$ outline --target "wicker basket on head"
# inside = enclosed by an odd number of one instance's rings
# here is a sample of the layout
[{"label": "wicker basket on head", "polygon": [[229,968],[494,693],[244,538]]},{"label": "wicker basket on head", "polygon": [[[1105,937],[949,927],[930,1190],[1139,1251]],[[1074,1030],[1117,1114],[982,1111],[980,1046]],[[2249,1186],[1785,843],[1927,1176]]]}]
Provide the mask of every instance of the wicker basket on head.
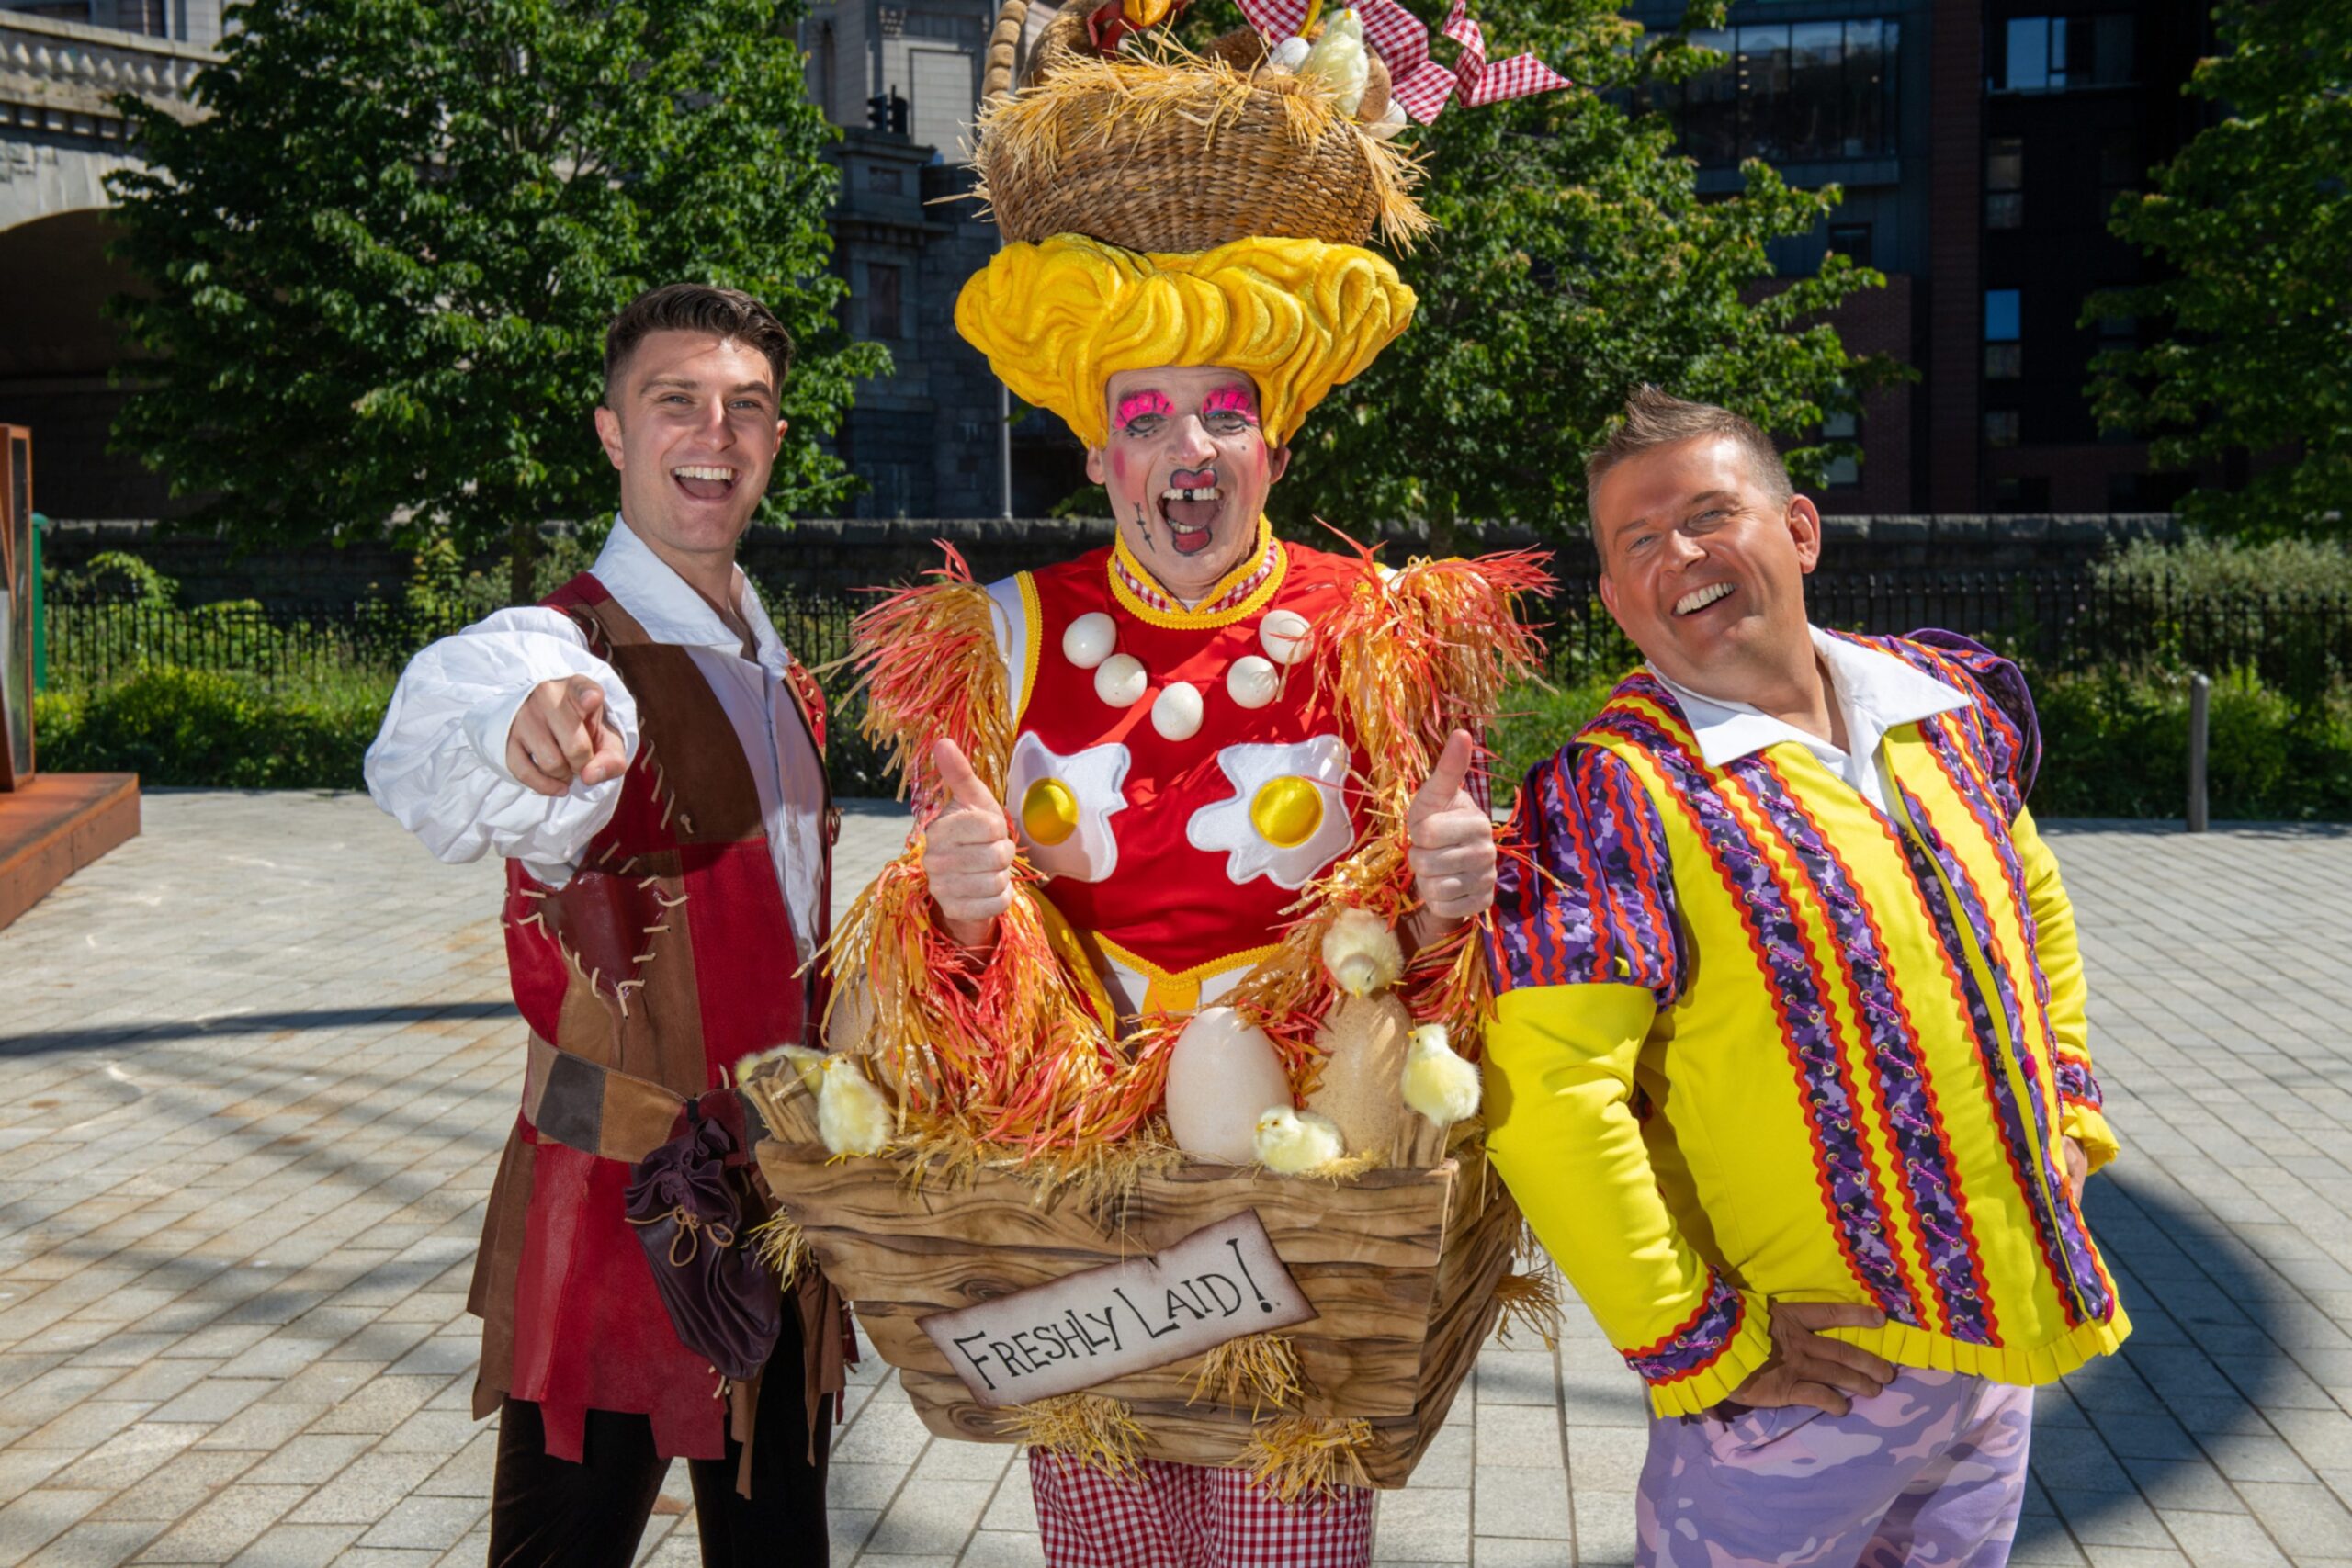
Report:
[{"label": "wicker basket on head", "polygon": [[983,196],[1006,240],[1034,242],[1073,231],[1143,254],[1198,252],[1251,236],[1300,238],[1362,245],[1375,235],[1404,247],[1430,226],[1410,193],[1420,174],[1413,163],[1340,112],[1319,82],[1235,65],[1242,51],[1220,47],[1204,58],[1171,51],[1162,58],[1104,59],[1068,47],[1069,12],[1039,42],[1029,82],[1012,90],[1029,0],[1005,0],[989,48],[976,159]]}]

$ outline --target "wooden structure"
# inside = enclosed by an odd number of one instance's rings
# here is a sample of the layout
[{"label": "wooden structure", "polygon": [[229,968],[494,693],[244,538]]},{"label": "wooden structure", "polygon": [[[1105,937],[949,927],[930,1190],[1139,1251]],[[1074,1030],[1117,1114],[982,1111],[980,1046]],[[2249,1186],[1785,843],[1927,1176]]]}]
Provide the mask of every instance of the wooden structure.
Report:
[{"label": "wooden structure", "polygon": [[37,576],[32,525],[32,458],[29,431],[0,424],[0,927],[5,927],[65,878],[139,831],[138,780],[130,774],[37,774],[33,722],[36,620],[32,610]]},{"label": "wooden structure", "polygon": [[[998,1413],[980,1407],[918,1324],[922,1319],[1164,1247],[1245,1208],[1254,1209],[1287,1268],[1319,1315],[1285,1334],[1295,1351],[1306,1395],[1298,1409],[1261,1414],[1366,1419],[1373,1436],[1357,1453],[1374,1486],[1400,1487],[1432,1438],[1499,1312],[1494,1287],[1510,1267],[1521,1231],[1520,1213],[1476,1140],[1431,1169],[1382,1169],[1334,1184],[1192,1160],[1167,1176],[1147,1177],[1115,1218],[1085,1212],[1076,1201],[1039,1202],[1037,1189],[1007,1174],[981,1171],[967,1182],[910,1189],[902,1165],[884,1157],[830,1161],[822,1145],[767,1142],[757,1151],[764,1175],[829,1278],[854,1303],[858,1322],[877,1351],[894,1367],[926,1427],[941,1437],[984,1442],[1016,1442]],[[1217,1466],[1235,1464],[1252,1436],[1252,1411],[1193,1398],[1200,1358],[1102,1382],[1087,1392],[1125,1402],[1146,1435],[1139,1450],[1148,1457]]]}]

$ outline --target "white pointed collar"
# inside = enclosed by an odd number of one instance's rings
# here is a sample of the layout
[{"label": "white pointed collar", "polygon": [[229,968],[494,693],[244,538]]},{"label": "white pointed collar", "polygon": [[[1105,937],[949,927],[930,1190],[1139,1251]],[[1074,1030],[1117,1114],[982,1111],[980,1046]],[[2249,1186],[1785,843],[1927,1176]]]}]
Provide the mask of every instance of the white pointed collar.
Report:
[{"label": "white pointed collar", "polygon": [[[1834,700],[1839,703],[1856,755],[1871,756],[1883,736],[1898,726],[1967,706],[1968,699],[1957,690],[1892,654],[1809,627],[1814,645],[1827,669]],[[1674,695],[1692,730],[1702,761],[1711,770],[1781,741],[1792,741],[1820,750],[1827,742],[1744,703],[1707,696],[1673,681],[1652,666],[1649,672]]]},{"label": "white pointed collar", "polygon": [[[740,657],[740,639],[709,604],[630,528],[625,518],[616,513],[614,526],[593,568],[594,574],[655,642],[711,649]],[[740,594],[738,609],[752,634],[758,661],[763,668],[780,671],[792,662],[747,575],[737,570],[736,578]]]}]

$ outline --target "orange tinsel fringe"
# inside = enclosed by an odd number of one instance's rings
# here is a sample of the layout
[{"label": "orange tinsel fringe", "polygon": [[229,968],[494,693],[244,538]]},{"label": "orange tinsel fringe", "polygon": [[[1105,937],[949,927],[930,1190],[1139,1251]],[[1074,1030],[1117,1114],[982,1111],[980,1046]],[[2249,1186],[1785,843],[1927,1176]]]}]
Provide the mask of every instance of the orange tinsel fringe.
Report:
[{"label": "orange tinsel fringe", "polygon": [[885,752],[919,818],[927,817],[939,793],[930,747],[942,737],[955,740],[982,782],[1001,796],[1012,743],[1012,727],[996,639],[993,605],[956,548],[938,540],[947,563],[924,574],[936,581],[891,591],[854,623],[854,650],[847,661],[857,669],[866,706],[860,732]]},{"label": "orange tinsel fringe", "polygon": [[1374,565],[1370,548],[1348,541],[1363,560],[1364,570],[1313,630],[1317,695],[1336,700],[1349,716],[1354,745],[1371,761],[1370,792],[1377,800],[1408,800],[1427,778],[1453,729],[1463,728],[1477,739],[1494,721],[1510,684],[1539,676],[1544,643],[1514,613],[1517,595],[1550,592],[1549,552],[1521,549],[1464,559],[1417,558],[1384,579]]},{"label": "orange tinsel fringe", "polygon": [[[1495,721],[1509,686],[1539,676],[1543,642],[1514,613],[1517,595],[1549,591],[1548,553],[1523,549],[1468,559],[1417,559],[1384,577],[1367,547],[1348,540],[1364,569],[1314,629],[1316,695],[1342,708],[1370,775],[1360,781],[1363,827],[1353,851],[1311,884],[1291,908],[1296,918],[1274,953],[1235,992],[1231,1002],[1272,1038],[1301,1097],[1312,1090],[1321,1065],[1315,1035],[1337,995],[1320,959],[1321,938],[1343,908],[1362,908],[1394,926],[1418,907],[1408,867],[1408,812],[1454,728],[1477,738]],[[1417,1018],[1442,1022],[1471,1052],[1491,1005],[1475,922],[1415,958],[1405,981],[1405,998]]]}]

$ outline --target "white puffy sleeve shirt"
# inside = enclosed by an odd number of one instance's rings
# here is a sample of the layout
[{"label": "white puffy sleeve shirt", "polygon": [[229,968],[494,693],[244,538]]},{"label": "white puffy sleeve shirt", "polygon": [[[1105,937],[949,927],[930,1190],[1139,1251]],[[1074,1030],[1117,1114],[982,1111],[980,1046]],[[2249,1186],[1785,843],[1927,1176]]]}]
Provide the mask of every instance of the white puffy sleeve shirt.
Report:
[{"label": "white puffy sleeve shirt", "polygon": [[[536,879],[557,887],[571,880],[588,845],[618,807],[623,777],[550,797],[527,789],[505,767],[505,739],[522,703],[540,682],[585,675],[604,688],[606,717],[633,761],[641,728],[634,699],[611,666],[592,653],[577,626],[560,611],[526,607],[503,610],[422,650],[404,671],[364,766],[368,788],[379,804],[443,862],[470,862],[488,852],[519,860]],[[823,771],[786,675],[792,662],[748,581],[741,583],[738,609],[753,636],[755,659],[748,659],[718,614],[628,528],[618,522],[593,571],[606,589],[656,641],[683,645],[729,718],[756,785],[771,852],[802,959],[811,953],[823,887],[826,788]]]}]

